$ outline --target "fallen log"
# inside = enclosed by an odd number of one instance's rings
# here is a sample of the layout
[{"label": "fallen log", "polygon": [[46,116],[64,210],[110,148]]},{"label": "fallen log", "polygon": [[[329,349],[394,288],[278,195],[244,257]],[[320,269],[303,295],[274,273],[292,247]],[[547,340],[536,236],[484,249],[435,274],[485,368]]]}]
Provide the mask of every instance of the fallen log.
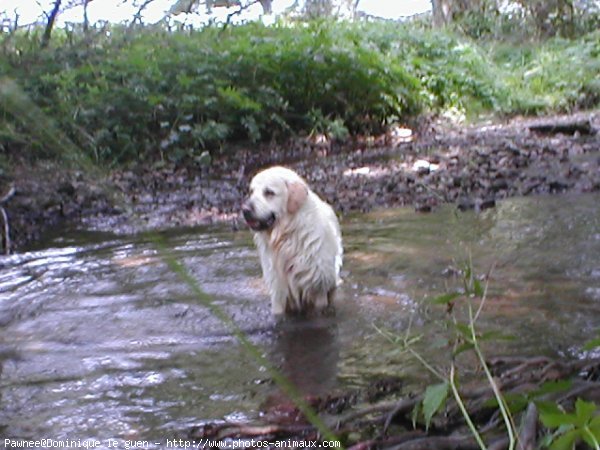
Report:
[{"label": "fallen log", "polygon": [[581,135],[592,135],[597,132],[588,118],[583,120],[565,121],[550,123],[542,123],[528,126],[530,131],[543,134],[558,134],[573,135],[577,133]]}]

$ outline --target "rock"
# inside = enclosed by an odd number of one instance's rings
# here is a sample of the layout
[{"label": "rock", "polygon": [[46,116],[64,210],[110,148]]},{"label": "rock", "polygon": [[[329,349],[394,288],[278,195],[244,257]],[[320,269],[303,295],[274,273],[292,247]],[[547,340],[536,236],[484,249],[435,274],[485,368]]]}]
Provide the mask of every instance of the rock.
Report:
[{"label": "rock", "polygon": [[549,180],[548,187],[550,192],[553,193],[557,192],[561,192],[569,188],[570,184],[567,180],[563,179],[555,179],[550,181]]},{"label": "rock", "polygon": [[503,189],[507,189],[509,185],[508,184],[507,180],[504,178],[498,178],[494,180],[493,180],[491,184],[491,189],[494,191],[498,191]]},{"label": "rock", "polygon": [[457,208],[462,211],[466,211],[467,210],[472,209],[475,207],[475,203],[471,198],[467,197],[460,197],[458,200],[457,204]]},{"label": "rock", "polygon": [[418,176],[423,176],[429,174],[431,170],[429,162],[423,159],[415,161],[415,162],[412,167],[412,170],[417,173]]},{"label": "rock", "polygon": [[432,211],[432,206],[428,204],[421,203],[417,203],[416,205],[415,203],[415,211],[423,213],[427,213]]},{"label": "rock", "polygon": [[70,197],[74,195],[76,191],[76,189],[73,184],[69,181],[63,181],[59,186],[57,190],[58,193],[63,194]]},{"label": "rock", "polygon": [[476,203],[476,208],[477,210],[482,211],[486,209],[492,208],[496,206],[496,202],[494,198],[488,198],[486,199],[479,199]]}]

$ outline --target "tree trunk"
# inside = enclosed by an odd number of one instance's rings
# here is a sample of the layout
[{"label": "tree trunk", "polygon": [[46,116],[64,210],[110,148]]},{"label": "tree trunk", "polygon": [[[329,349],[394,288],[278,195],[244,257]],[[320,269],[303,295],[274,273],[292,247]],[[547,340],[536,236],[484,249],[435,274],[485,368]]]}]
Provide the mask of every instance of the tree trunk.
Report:
[{"label": "tree trunk", "polygon": [[304,7],[304,16],[309,19],[317,19],[322,18],[331,17],[333,12],[333,0],[306,0]]},{"label": "tree trunk", "polygon": [[261,5],[263,9],[263,14],[268,15],[272,13],[272,0],[259,0],[259,2]]},{"label": "tree trunk", "polygon": [[452,18],[452,0],[431,0],[432,6],[433,23],[434,27],[439,28],[443,27],[447,25],[451,22]]},{"label": "tree trunk", "polygon": [[83,29],[84,33],[87,33],[89,29],[89,21],[87,9],[90,0],[84,0],[83,7]]},{"label": "tree trunk", "polygon": [[53,8],[51,12],[47,17],[48,17],[47,23],[42,37],[41,46],[43,48],[47,47],[49,44],[54,24],[59,13],[62,0],[55,0]]}]

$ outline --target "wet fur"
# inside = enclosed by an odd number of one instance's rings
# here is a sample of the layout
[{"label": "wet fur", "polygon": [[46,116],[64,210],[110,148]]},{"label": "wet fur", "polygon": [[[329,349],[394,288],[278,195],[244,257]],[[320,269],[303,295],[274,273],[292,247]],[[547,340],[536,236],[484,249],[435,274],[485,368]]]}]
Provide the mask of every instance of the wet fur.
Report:
[{"label": "wet fur", "polygon": [[264,277],[270,293],[273,314],[294,313],[328,310],[332,305],[337,287],[340,283],[340,273],[343,252],[340,228],[336,215],[330,206],[319,198],[295,172],[282,167],[272,167],[256,175],[250,184],[251,194],[246,202],[244,215],[254,232],[254,241],[257,247]]}]

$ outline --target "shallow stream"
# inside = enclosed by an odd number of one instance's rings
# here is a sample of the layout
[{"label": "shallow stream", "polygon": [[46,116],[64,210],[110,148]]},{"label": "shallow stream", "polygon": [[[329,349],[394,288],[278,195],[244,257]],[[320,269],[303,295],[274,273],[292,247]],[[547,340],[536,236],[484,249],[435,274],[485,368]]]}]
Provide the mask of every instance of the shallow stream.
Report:
[{"label": "shallow stream", "polygon": [[[491,272],[488,299],[478,324],[481,329],[499,331],[512,338],[483,345],[487,355],[515,354],[581,357],[581,344],[598,335],[600,323],[600,196],[594,195],[512,198],[483,213],[458,213],[449,206],[428,215],[402,209],[345,217],[342,224],[345,243],[344,280],[335,317],[277,323],[272,318],[249,231],[231,232],[228,226],[174,230],[162,234],[170,253],[187,268],[201,287],[305,394],[318,395],[365,386],[379,377],[398,376],[409,386],[420,386],[429,379],[421,366],[383,337],[377,328],[403,335],[411,323],[411,334],[424,336],[414,345],[424,357],[442,366],[449,352],[443,345],[445,307],[433,306],[427,300],[459,284],[454,274],[469,257],[477,273]],[[163,263],[152,234],[124,236],[63,228],[27,252],[0,259],[0,436],[14,438],[101,439],[161,441],[184,437],[190,428],[205,421],[252,419],[278,399],[277,388],[226,328],[198,301],[184,282]]]}]

